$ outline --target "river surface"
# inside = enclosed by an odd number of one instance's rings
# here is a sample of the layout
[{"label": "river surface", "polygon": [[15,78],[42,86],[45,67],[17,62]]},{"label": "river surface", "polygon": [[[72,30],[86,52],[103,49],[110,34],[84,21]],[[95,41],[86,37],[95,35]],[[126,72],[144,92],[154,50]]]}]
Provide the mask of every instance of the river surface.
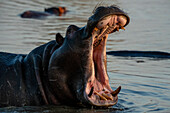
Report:
[{"label": "river surface", "polygon": [[[51,40],[55,40],[55,35],[58,31],[64,36],[67,27],[72,24],[82,27],[86,24],[88,17],[90,17],[96,4],[101,3],[101,0],[37,0],[0,0],[0,51],[27,54],[34,48]],[[108,72],[110,79],[110,84],[113,89],[121,85],[122,89],[119,95],[119,102],[114,106],[107,109],[86,109],[63,106],[58,107],[54,106],[49,106],[35,107],[31,106],[21,107],[14,107],[0,108],[0,112],[44,112],[73,113],[78,112],[87,113],[108,113],[137,112],[166,113],[170,112],[170,59],[162,59],[138,57],[127,57],[109,56],[108,54]],[[128,13],[131,19],[130,24],[127,26],[125,31],[121,30],[120,31],[109,35],[109,38],[107,44],[107,51],[127,50],[150,51],[157,51],[170,52],[170,0],[110,0],[102,3],[108,5],[115,4]],[[19,14],[27,10],[43,11],[44,9],[53,6],[65,6],[69,11],[66,15],[58,17],[52,16],[45,19],[26,19],[20,18]]]}]

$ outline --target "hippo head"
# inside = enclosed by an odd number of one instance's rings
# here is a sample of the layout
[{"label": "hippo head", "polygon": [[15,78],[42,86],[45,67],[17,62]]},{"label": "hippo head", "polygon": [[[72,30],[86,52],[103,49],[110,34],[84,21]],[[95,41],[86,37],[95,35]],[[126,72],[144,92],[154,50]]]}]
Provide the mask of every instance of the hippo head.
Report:
[{"label": "hippo head", "polygon": [[74,25],[70,25],[67,30],[65,39],[61,47],[54,51],[50,59],[48,70],[48,77],[51,90],[54,95],[59,102],[64,104],[68,104],[75,105],[75,104],[89,106],[102,106],[106,107],[111,106],[117,103],[118,99],[117,95],[122,87],[118,87],[114,92],[111,88],[109,84],[109,78],[107,73],[106,50],[106,45],[108,34],[115,32],[120,29],[124,29],[124,27],[128,24],[130,20],[127,14],[115,6],[103,7],[105,6],[101,6],[96,8],[93,15],[89,19],[85,27],[80,28]]}]

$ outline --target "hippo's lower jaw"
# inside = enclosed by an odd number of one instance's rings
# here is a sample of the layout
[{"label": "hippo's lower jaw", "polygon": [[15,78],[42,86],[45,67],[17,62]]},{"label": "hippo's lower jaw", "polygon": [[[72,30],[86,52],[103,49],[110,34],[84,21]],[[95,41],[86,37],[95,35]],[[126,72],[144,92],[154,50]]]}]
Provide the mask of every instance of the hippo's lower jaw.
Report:
[{"label": "hippo's lower jaw", "polygon": [[120,92],[121,88],[120,85],[114,92],[111,88],[109,84],[109,79],[107,73],[106,54],[106,44],[108,36],[108,34],[113,32],[120,28],[123,29],[125,28],[123,27],[126,23],[127,20],[122,16],[113,15],[109,15],[111,16],[106,17],[98,22],[97,26],[94,29],[92,33],[93,43],[93,48],[92,52],[93,58],[92,68],[93,71],[91,77],[89,78],[86,86],[85,95],[88,101],[90,101],[90,104],[96,106],[107,106],[105,107],[111,106],[117,103],[118,99],[118,98],[117,94]]}]

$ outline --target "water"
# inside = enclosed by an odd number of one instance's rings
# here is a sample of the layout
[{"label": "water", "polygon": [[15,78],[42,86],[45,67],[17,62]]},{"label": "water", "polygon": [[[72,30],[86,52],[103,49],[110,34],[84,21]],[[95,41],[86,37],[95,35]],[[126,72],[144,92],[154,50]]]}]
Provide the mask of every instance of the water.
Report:
[{"label": "water", "polygon": [[[74,1],[67,0],[63,1],[59,0],[28,0],[0,0],[0,51],[3,51],[15,53],[29,53],[34,48],[51,40],[55,39],[55,33],[60,32],[64,37],[66,29],[69,25],[74,24],[80,27],[84,26],[91,15],[96,4],[101,2],[101,0],[72,0]],[[119,102],[111,108],[107,109],[84,109],[61,106],[59,107],[53,106],[31,107],[33,106],[21,107],[15,107],[1,108],[0,111],[21,112],[83,112],[96,113],[111,112],[159,112],[170,112],[170,59],[163,59],[145,58],[139,57],[137,58],[108,56],[108,73],[110,77],[110,82],[113,89],[121,85],[122,89],[119,95]],[[110,35],[107,44],[107,51],[115,50],[132,50],[159,51],[170,52],[170,34],[169,30],[170,26],[170,0],[115,0],[111,1],[104,2],[103,4],[114,4],[118,5],[127,12],[128,12],[131,19],[130,24],[126,27],[126,31],[121,31]],[[21,19],[18,15],[27,10],[43,11],[45,8],[54,6],[64,6],[71,11],[64,16],[58,17],[53,16],[42,20],[34,19]]]}]

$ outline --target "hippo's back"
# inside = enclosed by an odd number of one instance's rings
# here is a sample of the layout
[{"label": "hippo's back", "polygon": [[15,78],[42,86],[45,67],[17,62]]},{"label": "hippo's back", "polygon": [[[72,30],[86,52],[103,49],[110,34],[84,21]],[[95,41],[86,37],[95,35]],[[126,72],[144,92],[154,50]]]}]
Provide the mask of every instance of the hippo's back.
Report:
[{"label": "hippo's back", "polygon": [[25,56],[25,55],[18,54],[14,54],[10,53],[0,52],[0,77],[4,74],[12,71],[12,70],[16,72],[16,67],[14,67],[20,65],[22,61]]},{"label": "hippo's back", "polygon": [[[15,54],[0,52],[0,107],[2,106],[11,105],[15,105],[19,104],[21,100],[19,99],[21,95],[20,88],[20,87],[22,83],[21,81],[23,69],[22,71],[22,62],[25,56],[26,55]],[[15,102],[14,100],[15,98]],[[19,101],[16,101],[17,100]]]}]

